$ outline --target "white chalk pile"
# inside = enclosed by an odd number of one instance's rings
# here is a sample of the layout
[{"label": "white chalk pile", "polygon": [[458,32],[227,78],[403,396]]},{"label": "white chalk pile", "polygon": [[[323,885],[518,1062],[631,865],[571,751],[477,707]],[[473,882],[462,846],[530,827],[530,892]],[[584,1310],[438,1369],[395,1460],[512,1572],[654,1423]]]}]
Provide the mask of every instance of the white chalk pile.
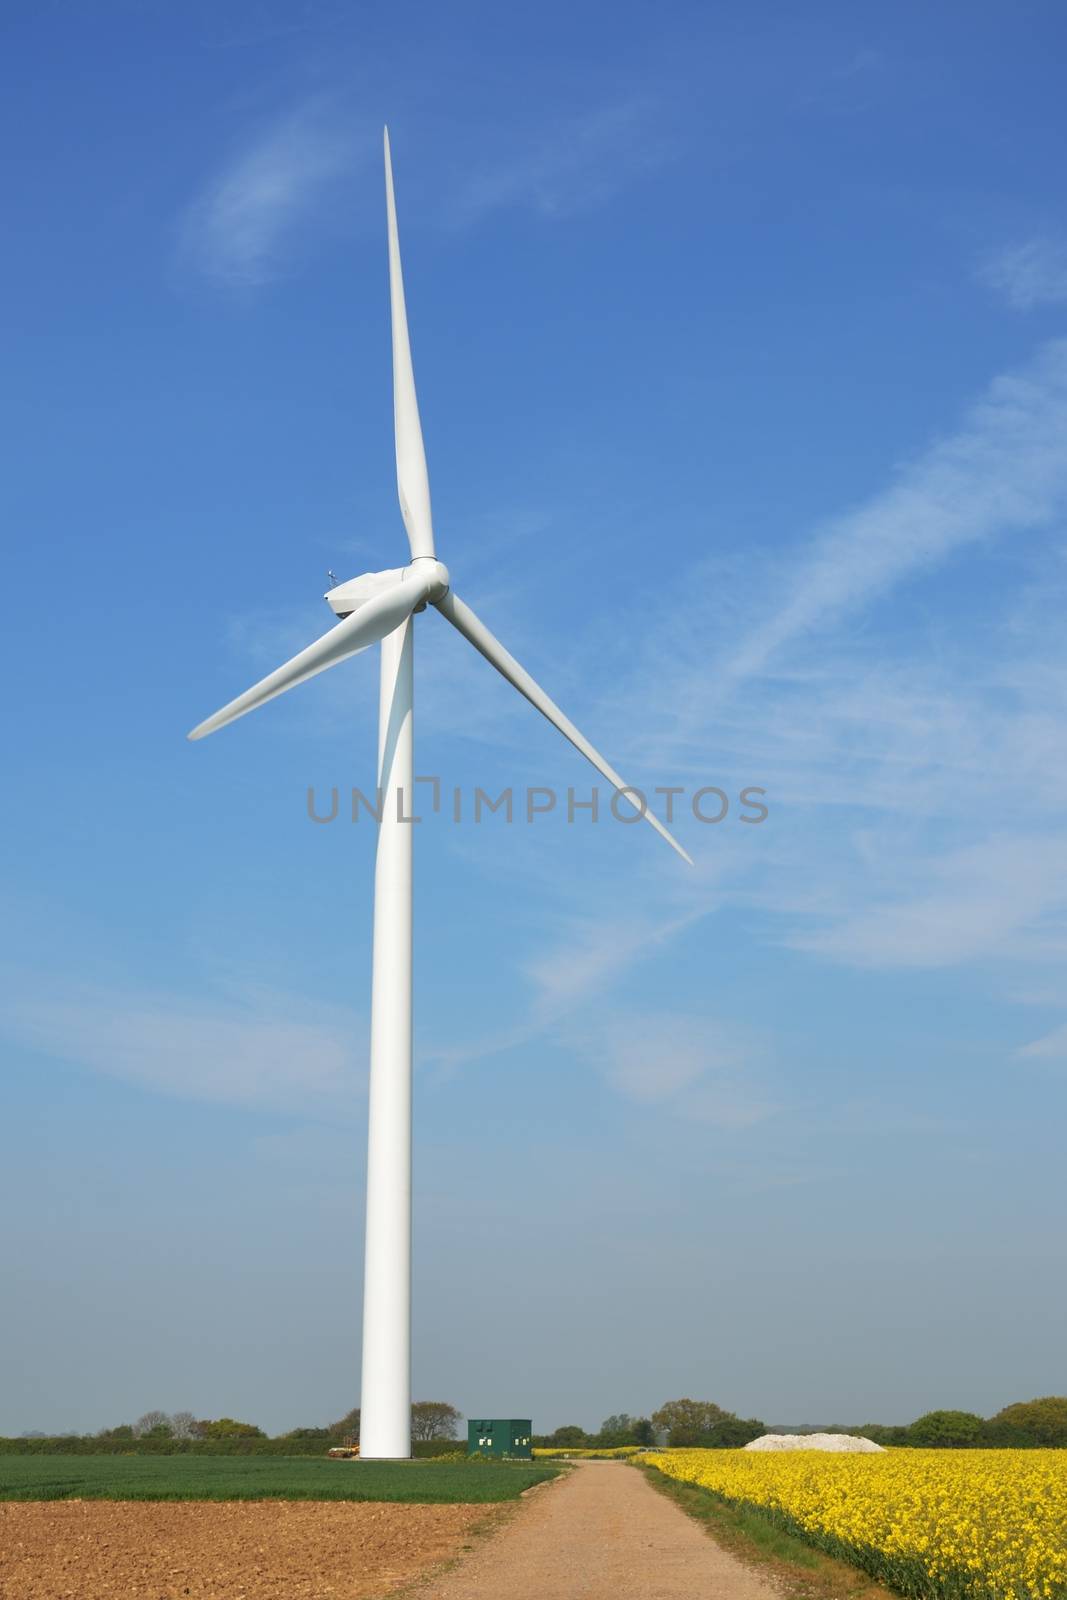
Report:
[{"label": "white chalk pile", "polygon": [[767,1434],[746,1444],[743,1448],[748,1451],[761,1451],[817,1450],[848,1453],[882,1453],[883,1447],[867,1438],[845,1434],[812,1433],[808,1434]]}]

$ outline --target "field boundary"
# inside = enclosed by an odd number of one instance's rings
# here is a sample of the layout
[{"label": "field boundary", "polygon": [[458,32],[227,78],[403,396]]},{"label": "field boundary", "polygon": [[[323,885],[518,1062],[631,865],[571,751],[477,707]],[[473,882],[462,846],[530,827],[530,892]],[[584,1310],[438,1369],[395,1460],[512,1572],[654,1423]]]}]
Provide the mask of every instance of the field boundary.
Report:
[{"label": "field boundary", "polygon": [[[388,1590],[388,1600],[414,1600],[431,1583],[435,1583],[459,1567],[484,1544],[498,1535],[521,1511],[523,1499],[513,1501],[499,1502],[486,1506],[486,1515],[469,1529],[463,1546],[456,1554],[436,1563],[406,1582],[401,1587]],[[532,1488],[542,1488],[544,1484],[556,1480],[544,1480]],[[524,1490],[523,1497],[531,1491]]]},{"label": "field boundary", "polygon": [[487,1515],[470,1529],[467,1537],[468,1541],[458,1553],[420,1574],[398,1589],[389,1591],[389,1600],[416,1600],[431,1582],[435,1583],[461,1566],[483,1545],[499,1535],[524,1509],[535,1494],[561,1484],[569,1474],[562,1464],[554,1463],[562,1468],[552,1477],[546,1477],[524,1489],[516,1500],[497,1502],[487,1507]]}]

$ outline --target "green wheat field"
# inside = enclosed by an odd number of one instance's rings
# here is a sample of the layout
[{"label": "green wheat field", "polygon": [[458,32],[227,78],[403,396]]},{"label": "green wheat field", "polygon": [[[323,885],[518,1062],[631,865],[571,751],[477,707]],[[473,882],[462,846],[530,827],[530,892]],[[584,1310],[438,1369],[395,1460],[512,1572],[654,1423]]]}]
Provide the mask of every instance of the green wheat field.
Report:
[{"label": "green wheat field", "polygon": [[93,1456],[26,1455],[0,1457],[0,1500],[106,1499],[125,1500],[255,1500],[260,1499],[381,1501],[423,1503],[490,1503],[515,1499],[523,1490],[557,1474],[559,1468],[543,1463],[502,1463],[430,1460],[394,1463],[336,1461],[303,1457]]}]

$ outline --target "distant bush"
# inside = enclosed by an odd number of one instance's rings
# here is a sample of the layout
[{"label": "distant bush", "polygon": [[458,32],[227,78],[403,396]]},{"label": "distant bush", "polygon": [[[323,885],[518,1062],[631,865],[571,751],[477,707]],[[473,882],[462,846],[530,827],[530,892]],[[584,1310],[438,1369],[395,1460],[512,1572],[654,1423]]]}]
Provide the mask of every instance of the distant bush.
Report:
[{"label": "distant bush", "polygon": [[766,1432],[765,1424],[759,1419],[744,1419],[728,1414],[704,1439],[705,1447],[716,1448],[739,1448],[760,1437]]},{"label": "distant bush", "polygon": [[164,1437],[172,1437],[174,1432],[168,1414],[162,1411],[156,1410],[143,1414],[132,1427],[132,1431],[135,1437],[139,1438],[147,1436]]},{"label": "distant bush", "polygon": [[886,1448],[905,1445],[916,1442],[909,1439],[909,1429],[905,1426],[868,1423],[852,1430],[857,1436],[864,1437]]},{"label": "distant bush", "polygon": [[199,1421],[196,1425],[197,1434],[201,1440],[219,1440],[265,1438],[263,1431],[253,1424],[238,1421],[228,1416],[217,1419]]},{"label": "distant bush", "polygon": [[907,1444],[922,1448],[973,1448],[981,1445],[984,1425],[983,1419],[974,1414],[955,1410],[936,1410],[925,1414],[912,1423],[907,1430]]},{"label": "distant bush", "polygon": [[759,1419],[741,1419],[712,1402],[684,1398],[666,1403],[652,1414],[651,1423],[656,1429],[667,1432],[670,1448],[739,1448],[766,1432],[765,1424]]},{"label": "distant bush", "polygon": [[654,1444],[654,1431],[650,1420],[646,1417],[634,1417],[624,1412],[606,1418],[597,1434],[591,1437],[589,1443],[599,1448],[618,1448],[628,1446],[650,1446]]},{"label": "distant bush", "polygon": [[587,1446],[591,1441],[583,1428],[578,1425],[563,1425],[545,1438],[546,1445],[560,1447],[580,1447]]},{"label": "distant bush", "polygon": [[455,1438],[435,1438],[423,1440],[412,1440],[412,1456],[420,1459],[453,1456],[466,1457],[466,1445]]},{"label": "distant bush", "polygon": [[328,1427],[293,1427],[288,1434],[279,1434],[277,1442],[293,1446],[294,1457],[305,1451],[329,1450],[335,1441]]},{"label": "distant bush", "polygon": [[949,1410],[938,1410],[926,1414],[907,1426],[889,1426],[869,1423],[853,1431],[886,1447],[939,1448],[1067,1448],[1067,1397],[1053,1396],[1007,1406],[990,1419],[984,1420],[972,1413]]},{"label": "distant bush", "polygon": [[211,1440],[147,1436],[136,1438],[117,1439],[95,1435],[69,1435],[33,1439],[0,1437],[0,1455],[75,1455],[200,1456],[286,1456],[323,1454],[328,1442],[285,1438],[249,1437],[232,1436]]},{"label": "distant bush", "polygon": [[1050,1396],[1030,1401],[1015,1403],[1004,1408],[985,1425],[990,1442],[1023,1447],[1067,1448],[1067,1397]]}]

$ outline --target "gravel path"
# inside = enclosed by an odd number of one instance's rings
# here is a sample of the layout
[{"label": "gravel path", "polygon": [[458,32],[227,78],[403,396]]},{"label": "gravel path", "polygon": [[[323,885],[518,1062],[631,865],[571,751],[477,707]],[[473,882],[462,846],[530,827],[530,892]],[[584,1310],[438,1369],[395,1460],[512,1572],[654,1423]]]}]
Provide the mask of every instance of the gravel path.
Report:
[{"label": "gravel path", "polygon": [[777,1590],[716,1544],[673,1503],[650,1487],[638,1471],[620,1462],[582,1462],[564,1478],[530,1493],[515,1518],[450,1572],[415,1591],[431,1600],[587,1600],[772,1600],[781,1600]]}]

